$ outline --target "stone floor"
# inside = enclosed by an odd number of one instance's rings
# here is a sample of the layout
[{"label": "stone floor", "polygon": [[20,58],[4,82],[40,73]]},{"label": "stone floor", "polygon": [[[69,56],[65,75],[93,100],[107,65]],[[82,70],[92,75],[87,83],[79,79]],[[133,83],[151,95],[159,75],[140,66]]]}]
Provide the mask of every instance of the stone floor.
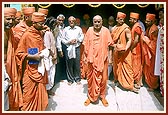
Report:
[{"label": "stone floor", "polygon": [[129,91],[125,91],[120,88],[121,87],[115,86],[109,81],[108,80],[106,98],[109,102],[109,106],[108,107],[104,107],[101,102],[102,101],[99,101],[95,104],[91,104],[87,106],[84,106],[84,102],[87,98],[87,83],[86,79],[81,81],[82,85],[76,85],[78,84],[74,83],[70,86],[68,85],[66,80],[62,81],[64,82],[60,82],[55,85],[53,89],[56,95],[54,96],[50,96],[49,100],[49,104],[47,109],[46,111],[54,113],[119,113],[124,112],[134,113],[145,112],[155,113],[157,112],[164,113],[165,111],[164,107],[162,106],[155,96],[153,92],[148,92],[146,88],[147,87],[141,87],[139,94],[134,93]]}]

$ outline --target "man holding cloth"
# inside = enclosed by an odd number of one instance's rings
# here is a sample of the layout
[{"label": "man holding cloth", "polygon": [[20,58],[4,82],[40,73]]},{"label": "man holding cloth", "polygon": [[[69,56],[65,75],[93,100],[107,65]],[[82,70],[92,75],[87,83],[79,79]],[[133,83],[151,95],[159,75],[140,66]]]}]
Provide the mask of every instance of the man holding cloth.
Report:
[{"label": "man holding cloth", "polygon": [[[25,33],[22,37],[18,45],[18,49],[17,50],[16,55],[18,59],[19,67],[21,69],[23,64],[27,65],[26,66],[26,67],[23,74],[23,79],[22,83],[23,91],[23,106],[22,110],[25,111],[44,111],[46,108],[48,104],[48,95],[46,89],[47,80],[47,76],[46,71],[44,71],[44,75],[39,72],[38,69],[38,63],[34,63],[42,60],[44,56],[42,56],[40,55],[41,51],[45,48],[43,38],[40,31],[43,29],[45,19],[45,15],[41,13],[37,12],[35,12],[32,14],[32,18],[33,26],[30,27]],[[35,54],[33,55],[28,51],[35,52]]]},{"label": "man holding cloth", "polygon": [[67,77],[68,85],[71,85],[74,81],[79,85],[81,84],[81,80],[80,67],[80,46],[84,38],[84,35],[81,28],[80,27],[75,25],[76,23],[76,18],[72,16],[71,16],[68,18],[69,26],[65,27],[65,29],[63,31],[63,36],[62,43],[67,46],[65,53],[66,63],[66,67]]}]

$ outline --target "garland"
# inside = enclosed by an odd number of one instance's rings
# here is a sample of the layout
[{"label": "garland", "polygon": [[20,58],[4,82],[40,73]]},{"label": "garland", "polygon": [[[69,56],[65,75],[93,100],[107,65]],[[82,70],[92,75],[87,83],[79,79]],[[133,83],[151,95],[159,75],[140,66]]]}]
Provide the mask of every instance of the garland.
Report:
[{"label": "garland", "polygon": [[63,4],[65,7],[70,8],[74,6],[76,4]]},{"label": "garland", "polygon": [[50,4],[38,4],[38,6],[40,6],[42,8],[47,8],[52,5]]},{"label": "garland", "polygon": [[96,8],[100,6],[102,4],[87,4],[90,6]]},{"label": "garland", "polygon": [[[113,6],[119,9],[123,8],[123,6],[124,8],[126,4],[112,4]],[[42,8],[47,8],[52,5],[50,4],[37,4]],[[137,4],[140,8],[144,8],[148,6],[150,4]],[[87,4],[90,6],[96,8],[100,6],[102,4]],[[74,6],[76,4],[63,4],[65,7],[70,8]],[[34,6],[31,4],[23,4],[23,6]],[[154,6],[157,7],[159,6],[160,7],[162,6],[162,4],[158,4],[158,6],[156,5]]]},{"label": "garland", "polygon": [[144,8],[148,6],[150,4],[137,4],[140,8]]},{"label": "garland", "polygon": [[126,4],[113,4],[113,6],[119,9],[123,8]]}]

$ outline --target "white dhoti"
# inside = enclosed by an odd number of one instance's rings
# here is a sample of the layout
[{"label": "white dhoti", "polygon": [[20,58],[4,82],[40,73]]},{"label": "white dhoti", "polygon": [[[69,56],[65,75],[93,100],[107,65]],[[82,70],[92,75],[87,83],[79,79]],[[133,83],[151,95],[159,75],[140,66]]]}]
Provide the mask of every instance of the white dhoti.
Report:
[{"label": "white dhoti", "polygon": [[48,84],[46,85],[46,89],[49,90],[54,86],[54,82],[55,74],[56,65],[54,63],[53,65],[52,58],[50,55],[49,60],[49,65],[50,67],[48,71],[47,70],[48,74]]}]

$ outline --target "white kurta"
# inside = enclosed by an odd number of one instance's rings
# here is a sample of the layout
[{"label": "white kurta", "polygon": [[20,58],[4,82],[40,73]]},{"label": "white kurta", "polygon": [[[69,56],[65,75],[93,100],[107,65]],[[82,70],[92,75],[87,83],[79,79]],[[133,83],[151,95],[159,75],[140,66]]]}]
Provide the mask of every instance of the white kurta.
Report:
[{"label": "white kurta", "polygon": [[[49,90],[53,87],[54,83],[55,73],[56,62],[53,62],[52,58],[54,58],[50,55],[48,58],[49,62],[49,66],[48,64],[49,70],[47,71],[48,73],[48,84],[46,85],[46,89]],[[46,48],[51,50],[55,56],[55,58],[57,54],[56,53],[56,44],[55,46],[56,42],[56,39],[54,37],[52,32],[51,31],[47,31],[44,36],[44,45]]]}]

